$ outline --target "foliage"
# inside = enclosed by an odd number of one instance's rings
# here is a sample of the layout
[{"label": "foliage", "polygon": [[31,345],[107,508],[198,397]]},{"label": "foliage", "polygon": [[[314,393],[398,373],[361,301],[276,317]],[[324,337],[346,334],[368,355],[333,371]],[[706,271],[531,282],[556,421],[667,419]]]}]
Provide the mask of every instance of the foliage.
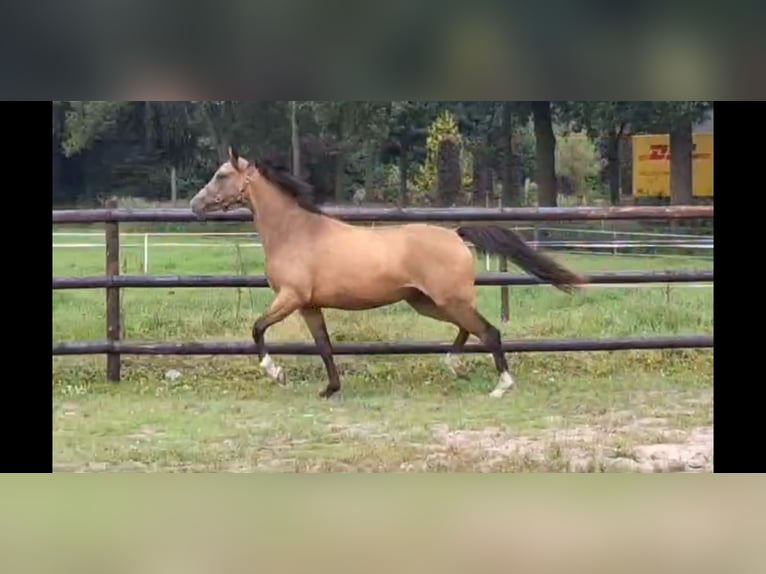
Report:
[{"label": "foliage", "polygon": [[381,140],[387,136],[390,125],[389,120],[391,112],[391,102],[323,101],[315,102],[302,102],[302,109],[309,111],[313,116],[322,134],[326,137],[333,138],[336,146],[341,146],[345,149],[355,147],[359,144],[371,139]]},{"label": "foliage", "polygon": [[83,102],[73,101],[65,112],[64,131],[62,142],[63,153],[68,157],[79,153],[93,146],[103,134],[116,127],[120,113],[125,110],[127,104],[123,102],[97,101],[89,101]]},{"label": "foliage", "polygon": [[462,184],[467,187],[471,185],[473,173],[470,154],[464,148],[463,141],[455,116],[450,111],[446,110],[439,115],[429,127],[426,145],[427,153],[425,163],[420,166],[413,179],[414,186],[421,195],[427,196],[434,193],[437,189],[439,145],[446,139],[453,139],[458,149],[462,174]]},{"label": "foliage", "polygon": [[601,160],[595,144],[587,138],[587,134],[579,133],[557,138],[556,155],[556,163],[557,175],[562,179],[568,180],[572,184],[574,194],[587,202],[593,189],[598,186],[598,178],[601,168]]},{"label": "foliage", "polygon": [[517,126],[514,130],[512,135],[514,152],[524,177],[533,178],[536,167],[534,131],[530,122],[527,122],[523,125]]},{"label": "foliage", "polygon": [[[291,150],[290,106],[288,101],[217,101],[153,102],[53,101],[54,199],[67,203],[104,193],[157,198],[169,192],[170,166],[177,167],[179,197],[186,197],[211,175],[217,164],[225,158],[228,143],[235,143],[245,154],[264,155],[289,165]],[[472,190],[475,160],[479,170],[489,169],[489,179],[503,183],[509,174],[520,183],[536,174],[535,139],[530,124],[530,102],[468,101],[303,101],[296,107],[302,170],[324,190],[337,189],[335,182],[340,177],[342,197],[348,187],[367,185],[381,191],[368,190],[368,197],[377,196],[386,202],[400,198],[402,184],[422,198],[436,189],[438,144],[448,133],[457,138],[461,160],[463,189]],[[583,102],[553,102],[553,124],[561,130],[587,133],[591,138],[621,133],[666,132],[680,122],[697,121],[713,106],[710,102]],[[605,158],[609,147],[605,138],[600,151]],[[404,180],[396,178],[400,168],[406,169]],[[512,164],[508,164],[508,140],[511,144]],[[558,174],[568,173],[569,167],[557,167]]]},{"label": "foliage", "polygon": [[681,121],[699,122],[712,107],[712,102],[706,101],[657,101],[612,101],[592,102],[565,101],[556,103],[554,110],[556,119],[574,131],[587,131],[592,138],[612,131],[619,132],[621,128],[632,133],[661,133],[669,131],[673,125]]},{"label": "foliage", "polygon": [[569,102],[557,102],[554,111],[558,120],[567,127],[576,131],[586,130],[591,138],[599,140],[601,154],[605,161],[604,166],[609,186],[611,203],[616,203],[620,200],[621,171],[626,171],[620,166],[621,144],[626,141],[622,136],[628,133],[670,133],[674,127],[684,123],[689,125],[703,119],[706,113],[712,109],[712,102],[700,101],[676,102],[641,102],[619,101],[589,102]]}]

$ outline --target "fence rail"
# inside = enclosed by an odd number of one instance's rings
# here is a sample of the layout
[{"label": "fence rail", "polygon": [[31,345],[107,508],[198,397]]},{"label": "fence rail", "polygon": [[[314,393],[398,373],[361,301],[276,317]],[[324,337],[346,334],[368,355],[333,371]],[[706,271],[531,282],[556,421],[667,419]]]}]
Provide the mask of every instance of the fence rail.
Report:
[{"label": "fence rail", "polygon": [[[269,286],[266,276],[220,275],[209,276],[175,275],[160,276],[125,275],[121,276],[106,276],[53,278],[53,290],[108,288],[180,288],[203,287],[241,287],[264,288]],[[713,282],[714,271],[674,271],[606,273],[593,274],[586,277],[589,284],[620,284]],[[503,273],[483,273],[477,275],[475,282],[476,286],[523,286],[551,284],[534,276]]]},{"label": "fence rail", "polygon": [[[257,354],[257,349],[253,343],[231,342],[203,342],[175,343],[88,341],[53,343],[53,355],[76,355],[113,353],[139,355],[246,355]],[[678,348],[713,348],[713,335],[690,336],[639,338],[635,337],[602,339],[565,339],[507,340],[502,343],[505,352],[584,351],[644,350]],[[452,342],[344,342],[333,344],[333,353],[339,355],[439,354],[446,353],[452,349]],[[298,342],[268,343],[269,354],[278,355],[317,355],[316,345]],[[465,343],[465,353],[489,353],[481,343]]]},{"label": "fence rail", "polygon": [[[187,209],[117,209],[113,204],[106,209],[53,211],[53,224],[105,223],[106,274],[102,277],[53,277],[52,289],[105,289],[107,310],[106,341],[74,341],[53,343],[53,355],[106,354],[108,380],[120,381],[120,357],[124,354],[147,355],[215,355],[254,354],[258,352],[252,343],[226,342],[197,342],[169,343],[121,341],[120,290],[131,287],[268,287],[266,276],[120,276],[119,262],[120,246],[119,222],[195,222],[200,220]],[[647,220],[713,219],[713,206],[534,208],[413,208],[405,209],[332,207],[324,209],[327,213],[348,221],[367,222],[488,221]],[[693,335],[632,338],[521,340],[503,341],[503,349],[508,352],[582,351],[607,351],[636,349],[713,348],[713,335]],[[600,273],[587,277],[590,284],[620,284],[713,282],[713,271],[663,271],[655,272]],[[360,342],[334,344],[334,352],[341,355],[423,354],[448,352],[453,344],[430,342]],[[501,285],[501,319],[508,317],[508,285],[537,285],[549,283],[535,277],[502,273],[482,273],[476,277],[476,285]],[[315,355],[318,351],[313,343],[270,343],[269,352],[274,354]],[[245,209],[224,213],[210,214],[204,221],[252,221],[254,215]],[[469,343],[464,350],[469,353],[488,352],[481,343]],[[500,270],[507,271],[507,261],[500,259]]]},{"label": "fence rail", "polygon": [[[713,206],[690,206],[590,207],[552,208],[358,208],[343,206],[326,206],[323,212],[347,221],[366,222],[485,221],[565,221],[588,220],[636,220],[657,219],[672,220],[713,218]],[[54,224],[130,222],[197,222],[202,221],[188,209],[178,208],[145,209],[113,208],[88,210],[54,210],[52,220]],[[228,212],[215,212],[206,215],[203,221],[226,221],[239,222],[252,221],[254,215],[249,210],[239,209]]]}]

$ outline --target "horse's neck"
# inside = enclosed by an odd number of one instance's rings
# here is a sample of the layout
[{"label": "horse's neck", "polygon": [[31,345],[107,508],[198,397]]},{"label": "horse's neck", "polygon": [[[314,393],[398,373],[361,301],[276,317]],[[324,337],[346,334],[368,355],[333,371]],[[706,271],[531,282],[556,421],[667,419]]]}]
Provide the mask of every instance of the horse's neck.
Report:
[{"label": "horse's neck", "polygon": [[300,207],[295,200],[278,191],[273,189],[266,185],[261,184],[258,188],[251,187],[249,193],[251,203],[257,223],[258,230],[265,251],[270,251],[280,244],[294,240],[296,235],[306,232],[308,228],[306,224],[311,215]]}]

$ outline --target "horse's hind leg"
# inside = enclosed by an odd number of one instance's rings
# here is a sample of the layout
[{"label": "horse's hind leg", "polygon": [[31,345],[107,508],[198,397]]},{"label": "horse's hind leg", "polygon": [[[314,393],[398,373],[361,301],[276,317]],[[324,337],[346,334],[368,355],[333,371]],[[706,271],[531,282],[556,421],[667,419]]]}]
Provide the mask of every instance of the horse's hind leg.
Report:
[{"label": "horse's hind leg", "polygon": [[324,363],[329,380],[327,387],[319,393],[319,397],[329,398],[341,389],[340,379],[333,359],[331,342],[327,331],[326,324],[321,309],[308,307],[299,310],[317,345],[319,353]]},{"label": "horse's hind leg", "polygon": [[507,390],[514,385],[514,380],[510,373],[507,361],[502,350],[502,342],[499,330],[485,318],[471,305],[464,303],[452,303],[445,306],[445,310],[451,318],[465,330],[478,337],[492,354],[499,376],[499,380],[494,390],[489,395],[498,399],[503,396]]},{"label": "horse's hind leg", "polygon": [[[432,299],[420,291],[418,291],[406,300],[419,314],[444,322],[455,324],[455,321],[448,316],[443,309],[438,307]],[[453,343],[451,351],[446,354],[443,360],[454,376],[458,375],[457,370],[459,363],[458,355],[461,353],[470,333],[457,323],[459,330]]]}]

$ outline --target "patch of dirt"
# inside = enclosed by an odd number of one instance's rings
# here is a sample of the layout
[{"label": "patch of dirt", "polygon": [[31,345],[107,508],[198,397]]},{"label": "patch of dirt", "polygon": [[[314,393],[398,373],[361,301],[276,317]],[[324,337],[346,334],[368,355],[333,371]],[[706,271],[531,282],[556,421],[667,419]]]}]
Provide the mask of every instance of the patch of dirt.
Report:
[{"label": "patch of dirt", "polygon": [[403,470],[424,470],[435,465],[453,466],[453,459],[472,459],[480,471],[500,470],[510,467],[586,472],[596,470],[611,472],[712,472],[713,427],[699,427],[686,430],[667,428],[665,418],[639,418],[632,424],[618,427],[589,425],[550,429],[536,436],[517,435],[494,427],[477,430],[450,430],[445,424],[433,427],[433,437],[438,442],[430,447],[431,452],[426,458],[423,469],[418,469],[416,465],[407,465]]},{"label": "patch of dirt", "polygon": [[712,472],[712,455],[713,433],[712,427],[699,427],[684,433],[673,430],[673,434],[682,439],[675,442],[633,446],[631,458],[616,458],[613,463],[626,469],[641,472],[674,471],[697,472]]},{"label": "patch of dirt", "polygon": [[127,435],[126,434],[126,438],[137,441],[149,441],[159,436],[165,434],[163,430],[157,429],[151,426],[147,425],[143,425],[137,432]]},{"label": "patch of dirt", "polygon": [[60,407],[60,411],[63,416],[68,417],[76,416],[80,415],[80,405],[76,403],[72,402],[65,402]]}]

